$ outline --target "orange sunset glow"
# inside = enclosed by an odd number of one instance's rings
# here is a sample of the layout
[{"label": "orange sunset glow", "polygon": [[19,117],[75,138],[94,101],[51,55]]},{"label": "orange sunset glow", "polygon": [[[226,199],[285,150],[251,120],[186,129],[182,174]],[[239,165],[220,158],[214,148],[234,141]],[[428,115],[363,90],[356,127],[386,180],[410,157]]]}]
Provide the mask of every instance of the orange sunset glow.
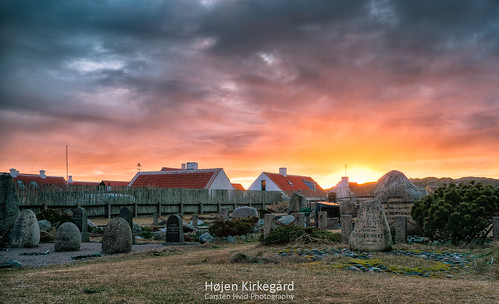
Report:
[{"label": "orange sunset glow", "polygon": [[261,172],[278,172],[278,167],[288,167],[288,174],[312,176],[324,189],[334,186],[345,173],[347,163],[350,181],[362,183],[376,180],[392,169],[404,172],[409,178],[478,176],[499,178],[499,7],[496,3],[467,1],[451,4],[446,1],[220,1],[156,1],[91,4],[84,1],[54,1],[33,5],[18,1],[2,4],[2,32],[0,127],[0,171],[7,172],[13,167],[23,173],[36,173],[43,168],[51,176],[66,176],[66,144],[69,152],[68,171],[75,181],[131,180],[137,171],[138,162],[144,171],[160,170],[163,166],[176,167],[188,161],[198,162],[200,168],[223,168],[232,182],[248,187]]}]

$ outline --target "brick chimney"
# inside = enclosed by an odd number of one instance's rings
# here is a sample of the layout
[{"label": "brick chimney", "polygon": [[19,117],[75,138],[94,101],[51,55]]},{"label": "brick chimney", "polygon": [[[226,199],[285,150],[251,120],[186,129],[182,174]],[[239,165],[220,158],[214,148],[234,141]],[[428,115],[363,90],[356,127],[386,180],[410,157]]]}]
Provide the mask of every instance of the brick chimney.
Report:
[{"label": "brick chimney", "polygon": [[72,175],[69,175],[68,178],[68,183],[72,184],[73,182]]},{"label": "brick chimney", "polygon": [[46,178],[45,171],[46,170],[40,170],[39,172],[40,172],[39,176],[41,177],[39,178],[45,179]]}]

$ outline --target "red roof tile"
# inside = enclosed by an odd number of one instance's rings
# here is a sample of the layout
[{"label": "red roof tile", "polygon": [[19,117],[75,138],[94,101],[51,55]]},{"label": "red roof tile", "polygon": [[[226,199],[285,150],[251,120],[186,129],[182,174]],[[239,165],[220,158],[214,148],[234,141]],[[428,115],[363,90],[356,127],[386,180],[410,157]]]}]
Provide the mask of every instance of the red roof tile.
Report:
[{"label": "red roof tile", "polygon": [[241,190],[245,191],[246,190],[241,184],[237,183],[231,183],[235,190]]},{"label": "red roof tile", "polygon": [[25,184],[30,184],[31,182],[35,182],[38,184],[48,184],[65,185],[66,183],[65,179],[62,177],[50,176],[46,176],[46,178],[42,178],[38,175],[30,174],[19,174],[18,176],[13,178],[14,181],[21,181]]},{"label": "red roof tile", "polygon": [[[264,172],[281,190],[286,192],[289,191],[296,191],[300,190],[305,191],[310,191],[317,190],[321,191],[323,190],[320,185],[315,182],[311,177],[306,176],[290,175],[284,176],[280,174]],[[305,184],[304,180],[316,185],[316,189],[312,189]]]},{"label": "red roof tile", "polygon": [[197,170],[183,170],[163,171],[143,172],[139,172],[130,183],[129,185],[133,187],[147,187],[170,188],[199,189],[208,189],[215,178],[222,169],[201,169]]}]

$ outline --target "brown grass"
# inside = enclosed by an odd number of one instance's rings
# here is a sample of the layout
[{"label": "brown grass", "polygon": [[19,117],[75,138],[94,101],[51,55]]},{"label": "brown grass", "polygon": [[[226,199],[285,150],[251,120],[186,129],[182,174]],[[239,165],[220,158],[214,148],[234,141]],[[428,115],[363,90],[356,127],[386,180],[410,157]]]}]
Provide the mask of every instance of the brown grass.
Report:
[{"label": "brown grass", "polygon": [[[2,285],[0,295],[0,303],[230,303],[234,302],[249,303],[262,303],[257,300],[240,301],[228,300],[205,300],[205,282],[240,284],[245,281],[268,283],[294,283],[294,291],[286,293],[294,295],[294,302],[299,303],[499,303],[499,283],[488,273],[462,273],[457,279],[439,278],[427,278],[347,271],[333,268],[329,263],[305,263],[296,258],[281,258],[276,255],[278,248],[271,248],[245,243],[216,246],[208,245],[192,247],[166,247],[160,250],[102,258],[74,264],[32,269],[10,270],[0,272],[0,281]],[[269,262],[255,263],[230,263],[230,259],[236,252],[252,258],[260,258]],[[393,258],[390,263],[405,263],[402,259]]]}]

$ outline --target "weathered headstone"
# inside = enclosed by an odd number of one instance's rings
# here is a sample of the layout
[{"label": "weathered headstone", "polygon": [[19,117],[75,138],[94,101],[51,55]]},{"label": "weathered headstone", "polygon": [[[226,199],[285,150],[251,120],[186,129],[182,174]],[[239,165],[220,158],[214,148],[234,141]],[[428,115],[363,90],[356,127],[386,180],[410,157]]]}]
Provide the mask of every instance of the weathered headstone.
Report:
[{"label": "weathered headstone", "polygon": [[76,225],[79,230],[81,234],[81,241],[84,242],[88,242],[90,239],[88,231],[88,223],[87,214],[85,209],[81,207],[77,207],[73,209],[73,217],[72,222]]},{"label": "weathered headstone", "polygon": [[56,252],[63,251],[76,251],[80,250],[81,241],[82,237],[79,229],[74,223],[70,222],[65,222],[58,227],[55,238],[54,243],[54,248]]},{"label": "weathered headstone", "polygon": [[294,217],[296,216],[289,214],[291,215],[286,215],[281,217],[277,220],[278,224],[283,225],[297,225],[297,217]]},{"label": "weathered headstone", "polygon": [[0,175],[0,236],[8,236],[9,232],[13,227],[15,222],[18,217],[20,212],[18,206],[18,201],[13,180],[10,174],[4,173]]},{"label": "weathered headstone", "polygon": [[349,240],[349,238],[352,232],[352,228],[353,224],[352,215],[344,215],[342,216],[341,217],[341,235],[342,243],[348,244]]},{"label": "weathered headstone", "polygon": [[499,241],[499,217],[493,217],[493,240],[495,241]]},{"label": "weathered headstone", "polygon": [[220,208],[219,214],[220,216],[223,220],[227,220],[229,217],[229,208],[225,207],[221,207],[223,208]]},{"label": "weathered headstone", "polygon": [[197,229],[198,223],[198,216],[197,214],[193,214],[192,216],[191,225],[193,225],[193,227]]},{"label": "weathered headstone", "polygon": [[184,242],[183,231],[183,227],[182,218],[178,215],[174,214],[176,215],[170,215],[168,218],[166,226],[167,230],[166,231],[166,243],[180,243]]},{"label": "weathered headstone", "polygon": [[295,218],[296,216],[296,225],[300,227],[305,227],[305,214],[303,213],[296,213]]},{"label": "weathered headstone", "polygon": [[132,244],[135,244],[135,240],[134,227],[132,211],[127,207],[126,208],[125,206],[120,208],[119,217],[120,217],[126,220],[130,226],[130,227],[132,231]]},{"label": "weathered headstone", "polygon": [[366,251],[387,251],[392,249],[392,238],[389,227],[383,207],[379,201],[375,199],[365,202],[359,209],[356,223],[354,229],[349,238],[349,246],[351,250]]},{"label": "weathered headstone", "polygon": [[317,220],[318,225],[318,229],[327,229],[327,211],[319,211],[318,214],[318,222]]},{"label": "weathered headstone", "polygon": [[267,237],[271,231],[272,227],[272,224],[274,220],[275,216],[276,215],[270,214],[265,214],[264,217],[264,237]]},{"label": "weathered headstone", "polygon": [[10,243],[11,247],[16,248],[26,248],[37,247],[39,243],[40,239],[40,230],[36,216],[33,211],[26,209],[22,210],[15,222],[13,229]]},{"label": "weathered headstone", "polygon": [[399,215],[401,216],[395,216],[395,239],[397,243],[399,243],[403,244],[407,243],[407,216],[403,215]]},{"label": "weathered headstone", "polygon": [[243,207],[239,207],[234,210],[233,209],[232,216],[233,219],[238,218],[245,218],[254,217],[252,216],[258,217],[258,212],[256,208],[252,207],[245,206]]},{"label": "weathered headstone", "polygon": [[287,212],[288,214],[297,212],[301,209],[306,205],[306,198],[301,194],[294,192],[291,197],[290,200],[289,206]]},{"label": "weathered headstone", "polygon": [[111,219],[104,229],[102,240],[102,252],[107,254],[122,253],[126,253],[131,251],[132,245],[132,231],[128,222],[124,219],[120,217],[115,218]]}]

